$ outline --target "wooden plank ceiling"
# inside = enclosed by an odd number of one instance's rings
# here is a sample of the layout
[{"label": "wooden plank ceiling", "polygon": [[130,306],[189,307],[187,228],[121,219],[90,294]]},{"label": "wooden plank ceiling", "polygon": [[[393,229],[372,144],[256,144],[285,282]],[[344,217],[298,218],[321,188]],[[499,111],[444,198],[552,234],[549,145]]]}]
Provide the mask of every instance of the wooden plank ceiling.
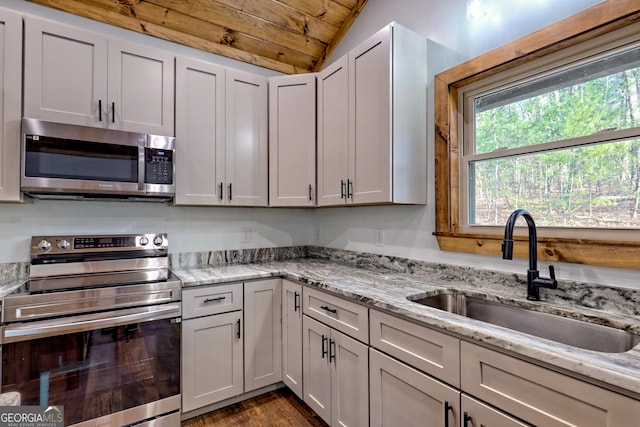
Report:
[{"label": "wooden plank ceiling", "polygon": [[120,27],[288,74],[306,73],[319,70],[366,4],[368,0],[27,0],[29,1]]}]

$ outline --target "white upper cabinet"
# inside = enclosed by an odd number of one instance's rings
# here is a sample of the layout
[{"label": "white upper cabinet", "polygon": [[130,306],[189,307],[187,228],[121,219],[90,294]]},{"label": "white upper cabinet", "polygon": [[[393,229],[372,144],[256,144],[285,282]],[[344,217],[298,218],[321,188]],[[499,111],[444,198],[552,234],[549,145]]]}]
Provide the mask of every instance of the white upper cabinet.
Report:
[{"label": "white upper cabinet", "polygon": [[226,164],[226,195],[228,204],[236,206],[266,206],[268,202],[268,127],[267,78],[237,70],[227,69],[226,74],[226,146],[225,150]]},{"label": "white upper cabinet", "polygon": [[316,186],[316,74],[295,75],[269,78],[269,205],[274,206],[305,207],[315,206]]},{"label": "white upper cabinet", "polygon": [[179,57],[176,64],[176,194],[175,203],[179,205],[236,206],[266,206],[268,202],[268,184],[267,80],[263,77],[238,71],[201,61]]},{"label": "white upper cabinet", "polygon": [[346,182],[348,175],[348,114],[349,110],[348,97],[348,58],[345,56],[330,65],[318,74],[317,121],[318,160],[317,158],[318,169],[317,173],[318,185],[317,204],[321,206],[345,204],[347,202],[346,195]]},{"label": "white upper cabinet", "polygon": [[[427,106],[427,42],[424,37],[393,22],[356,47],[344,58],[328,67],[319,75],[318,114],[318,155],[319,205],[400,203],[398,204],[426,204],[426,153],[427,143],[426,128]],[[347,162],[347,173],[344,172],[343,162]],[[347,115],[343,114],[346,101]],[[347,81],[345,90],[345,72]]]},{"label": "white upper cabinet", "polygon": [[20,184],[20,135],[22,94],[21,88],[22,76],[22,15],[4,9],[0,9],[0,82],[3,95],[0,105],[0,148],[2,155],[0,163],[0,201],[21,201]]},{"label": "white upper cabinet", "polygon": [[109,38],[100,34],[55,22],[28,16],[25,25],[25,47],[24,116],[50,121],[96,127],[107,127],[121,130],[174,136],[174,57],[171,53],[124,41]]},{"label": "white upper cabinet", "polygon": [[179,142],[176,146],[176,192],[175,203],[182,205],[225,205],[223,194],[225,177],[225,128],[224,124],[225,112],[225,68],[214,64],[178,56],[176,63],[176,138]]}]

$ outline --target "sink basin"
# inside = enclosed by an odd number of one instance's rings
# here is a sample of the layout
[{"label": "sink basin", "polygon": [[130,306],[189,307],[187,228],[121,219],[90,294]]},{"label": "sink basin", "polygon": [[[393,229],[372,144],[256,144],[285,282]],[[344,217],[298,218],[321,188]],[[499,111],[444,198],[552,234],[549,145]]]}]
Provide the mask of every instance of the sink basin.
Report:
[{"label": "sink basin", "polygon": [[541,312],[529,310],[525,308],[515,306],[454,293],[443,293],[424,298],[407,297],[413,302],[464,316],[499,326],[584,349],[609,353],[619,353],[627,351],[640,343],[640,336],[626,331]]}]

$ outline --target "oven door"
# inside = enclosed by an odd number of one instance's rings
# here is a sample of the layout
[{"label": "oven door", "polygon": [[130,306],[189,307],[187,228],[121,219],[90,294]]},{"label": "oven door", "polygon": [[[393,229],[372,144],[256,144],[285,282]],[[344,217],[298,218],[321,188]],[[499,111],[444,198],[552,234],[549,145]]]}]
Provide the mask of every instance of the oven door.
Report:
[{"label": "oven door", "polygon": [[2,327],[2,392],[19,392],[22,405],[64,406],[65,426],[128,425],[168,414],[171,419],[179,418],[180,400],[180,359],[181,309],[178,303],[77,316],[11,325]]}]

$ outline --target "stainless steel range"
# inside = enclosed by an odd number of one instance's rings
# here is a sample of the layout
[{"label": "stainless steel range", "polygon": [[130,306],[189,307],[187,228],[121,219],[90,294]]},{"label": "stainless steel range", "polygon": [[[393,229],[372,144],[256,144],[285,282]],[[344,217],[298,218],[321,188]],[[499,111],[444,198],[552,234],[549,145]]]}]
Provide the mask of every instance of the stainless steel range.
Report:
[{"label": "stainless steel range", "polygon": [[39,236],[32,238],[30,279],[22,288],[2,300],[1,349],[2,355],[1,392],[19,392],[22,405],[64,406],[65,426],[180,426],[180,373],[181,283],[168,270],[168,242],[166,234],[127,235]]}]

